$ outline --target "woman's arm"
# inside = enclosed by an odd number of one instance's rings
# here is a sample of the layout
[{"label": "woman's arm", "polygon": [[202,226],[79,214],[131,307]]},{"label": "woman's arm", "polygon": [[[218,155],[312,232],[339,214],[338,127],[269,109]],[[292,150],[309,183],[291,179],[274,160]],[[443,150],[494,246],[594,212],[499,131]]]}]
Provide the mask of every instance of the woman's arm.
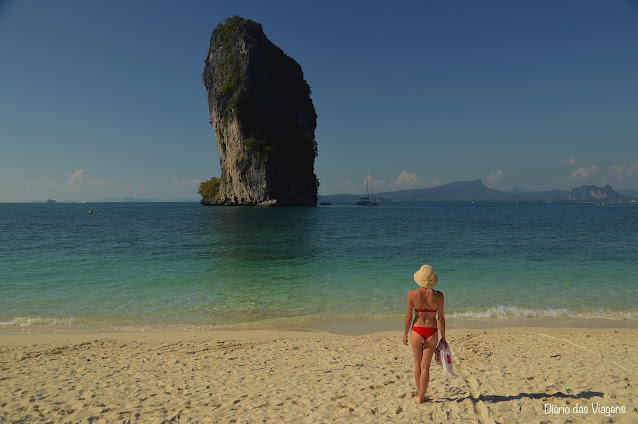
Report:
[{"label": "woman's arm", "polygon": [[444,308],[444,296],[442,292],[441,294],[441,299],[437,309],[438,311],[438,327],[441,335],[441,339],[445,341],[445,333],[446,329],[445,325]]},{"label": "woman's arm", "polygon": [[413,309],[414,309],[412,302],[410,298],[410,295],[408,293],[407,302],[407,309],[404,322],[404,326],[403,343],[408,346],[408,333],[410,329],[412,322]]}]

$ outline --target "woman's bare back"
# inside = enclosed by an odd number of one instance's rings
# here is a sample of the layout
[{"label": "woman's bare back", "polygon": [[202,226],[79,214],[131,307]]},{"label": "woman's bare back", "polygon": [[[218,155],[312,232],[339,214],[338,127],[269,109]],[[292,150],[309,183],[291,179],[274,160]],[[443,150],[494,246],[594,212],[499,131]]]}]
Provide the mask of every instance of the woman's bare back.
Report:
[{"label": "woman's bare back", "polygon": [[443,294],[437,290],[431,289],[428,290],[420,288],[410,291],[411,299],[415,312],[413,325],[428,327],[436,327],[436,316],[443,299]]}]

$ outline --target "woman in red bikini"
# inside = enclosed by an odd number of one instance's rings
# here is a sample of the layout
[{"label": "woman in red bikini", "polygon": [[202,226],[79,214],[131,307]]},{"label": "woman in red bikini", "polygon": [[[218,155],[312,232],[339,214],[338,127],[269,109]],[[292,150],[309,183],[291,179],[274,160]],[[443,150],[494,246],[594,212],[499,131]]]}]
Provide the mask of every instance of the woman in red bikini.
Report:
[{"label": "woman in red bikini", "polygon": [[415,362],[415,379],[417,390],[416,403],[424,403],[429,380],[429,370],[433,354],[438,342],[438,330],[441,334],[441,340],[445,340],[444,296],[442,292],[431,289],[438,283],[438,278],[433,269],[430,265],[423,265],[414,275],[414,280],[421,287],[408,292],[407,301],[407,309],[404,326],[403,343],[408,346],[408,335],[410,331],[410,340],[413,350]]}]

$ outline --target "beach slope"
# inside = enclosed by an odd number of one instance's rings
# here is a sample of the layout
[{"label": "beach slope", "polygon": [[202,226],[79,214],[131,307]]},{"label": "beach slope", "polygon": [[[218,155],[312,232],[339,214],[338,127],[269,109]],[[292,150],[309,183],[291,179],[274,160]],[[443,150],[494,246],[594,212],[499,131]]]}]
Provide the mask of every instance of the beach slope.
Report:
[{"label": "beach slope", "polygon": [[638,355],[638,331],[629,329],[580,329],[506,328],[486,330],[449,330],[448,335],[458,378],[448,379],[440,366],[432,365],[428,404],[416,405],[411,398],[414,394],[413,361],[410,347],[403,346],[399,331],[356,336],[271,331],[199,332],[147,332],[0,336],[0,422],[48,421],[53,422],[163,422],[323,422],[472,422],[493,423],[638,422],[635,360]]}]

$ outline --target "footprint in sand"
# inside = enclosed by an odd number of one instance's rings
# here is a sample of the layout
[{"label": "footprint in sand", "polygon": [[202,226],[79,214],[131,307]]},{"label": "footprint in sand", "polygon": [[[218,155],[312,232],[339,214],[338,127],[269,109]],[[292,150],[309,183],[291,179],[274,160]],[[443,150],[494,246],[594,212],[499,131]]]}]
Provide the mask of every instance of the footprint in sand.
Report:
[{"label": "footprint in sand", "polygon": [[477,379],[473,377],[469,377],[467,381],[470,386],[470,387],[475,394],[480,394],[479,385],[479,383]]}]

